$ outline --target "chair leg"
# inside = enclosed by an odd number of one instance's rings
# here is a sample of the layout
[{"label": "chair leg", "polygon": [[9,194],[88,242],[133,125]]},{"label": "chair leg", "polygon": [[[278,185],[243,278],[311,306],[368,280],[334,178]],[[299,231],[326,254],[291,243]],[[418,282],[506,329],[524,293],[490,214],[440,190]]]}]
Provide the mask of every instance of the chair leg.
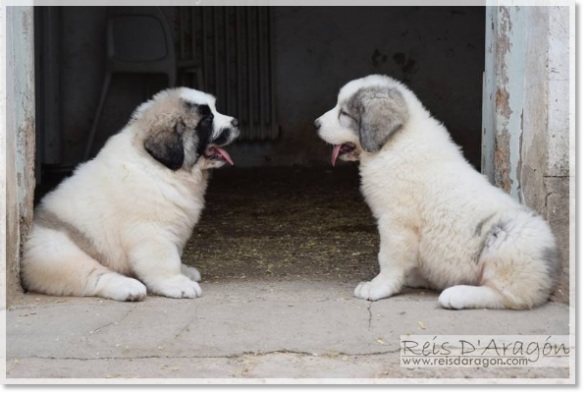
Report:
[{"label": "chair leg", "polygon": [[176,73],[174,72],[169,72],[168,74],[167,72],[169,87],[171,88],[176,87]]},{"label": "chair leg", "polygon": [[95,138],[96,133],[99,122],[109,87],[111,80],[111,73],[107,72],[105,76],[103,83],[102,91],[96,112],[94,118],[88,140],[86,144],[86,148],[83,159],[85,162],[89,159]]},{"label": "chair leg", "polygon": [[196,71],[196,89],[203,91],[205,91],[204,81],[203,72],[202,68],[198,68]]}]

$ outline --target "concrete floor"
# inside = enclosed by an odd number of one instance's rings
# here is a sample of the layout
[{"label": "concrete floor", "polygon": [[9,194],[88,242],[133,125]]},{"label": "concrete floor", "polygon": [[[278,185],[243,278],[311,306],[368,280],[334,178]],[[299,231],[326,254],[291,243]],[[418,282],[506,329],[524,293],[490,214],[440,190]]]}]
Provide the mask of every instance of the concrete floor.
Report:
[{"label": "concrete floor", "polygon": [[511,335],[568,334],[569,306],[552,302],[531,311],[446,311],[437,306],[437,292],[410,289],[393,298],[372,303],[352,298],[352,292],[357,283],[375,274],[378,236],[369,212],[359,196],[356,168],[346,167],[333,171],[324,169],[282,169],[226,171],[215,174],[208,195],[208,206],[185,252],[184,263],[196,265],[202,272],[203,297],[195,300],[173,300],[152,296],[140,303],[122,303],[92,298],[61,298],[30,294],[24,295],[7,311],[7,378],[302,378],[325,379],[348,378],[567,378],[570,372],[564,368],[531,369],[406,369],[399,366],[399,336],[405,334]]}]

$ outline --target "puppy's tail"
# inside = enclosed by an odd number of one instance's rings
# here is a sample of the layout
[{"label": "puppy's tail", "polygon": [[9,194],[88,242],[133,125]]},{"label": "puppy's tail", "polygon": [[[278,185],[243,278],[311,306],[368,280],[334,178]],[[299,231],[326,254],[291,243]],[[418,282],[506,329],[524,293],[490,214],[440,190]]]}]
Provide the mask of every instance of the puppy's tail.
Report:
[{"label": "puppy's tail", "polygon": [[525,210],[510,213],[494,223],[487,235],[485,243],[478,262],[482,269],[479,286],[457,286],[446,289],[440,296],[439,302],[442,307],[455,309],[472,308],[508,309],[528,309],[545,303],[558,279],[560,270],[560,256],[550,227],[540,216],[533,212]]}]

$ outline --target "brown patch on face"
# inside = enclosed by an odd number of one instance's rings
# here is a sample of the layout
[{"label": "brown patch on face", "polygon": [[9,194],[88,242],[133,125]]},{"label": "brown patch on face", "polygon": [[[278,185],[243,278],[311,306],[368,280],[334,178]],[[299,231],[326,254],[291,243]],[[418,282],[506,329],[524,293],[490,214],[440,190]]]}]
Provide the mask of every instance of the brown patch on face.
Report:
[{"label": "brown patch on face", "polygon": [[131,123],[137,126],[138,132],[135,142],[138,149],[141,147],[157,161],[173,171],[192,166],[195,160],[194,144],[197,144],[195,130],[201,118],[197,105],[188,102],[180,97],[179,89],[165,91],[158,94],[150,101],[139,107],[133,116]]},{"label": "brown patch on face", "polygon": [[192,129],[196,126],[200,118],[197,108],[192,105],[181,98],[179,90],[168,90],[155,95],[152,100],[139,107],[133,117],[132,122],[139,126],[143,130],[155,133],[170,129],[169,126],[173,126],[177,121],[182,120],[186,126]]},{"label": "brown patch on face", "polygon": [[182,121],[177,121],[171,131],[166,129],[152,133],[146,137],[144,144],[145,150],[155,159],[168,168],[174,171],[179,169],[183,166],[185,158],[185,148],[183,142],[183,133],[184,125],[182,125]]}]

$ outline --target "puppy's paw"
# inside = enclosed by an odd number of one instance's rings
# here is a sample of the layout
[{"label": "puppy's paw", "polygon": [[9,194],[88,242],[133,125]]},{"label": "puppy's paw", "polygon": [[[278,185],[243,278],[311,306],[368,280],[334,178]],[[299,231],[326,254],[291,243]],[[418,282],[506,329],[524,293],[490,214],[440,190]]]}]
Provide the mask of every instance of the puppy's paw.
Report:
[{"label": "puppy's paw", "polygon": [[110,277],[103,286],[98,295],[107,298],[119,301],[141,301],[147,296],[147,288],[138,280],[118,275]]},{"label": "puppy's paw", "polygon": [[183,275],[178,275],[157,281],[155,285],[150,287],[153,293],[166,297],[179,299],[184,298],[192,299],[202,295],[202,291],[198,283],[191,280],[187,277]]},{"label": "puppy's paw", "polygon": [[197,282],[201,281],[201,275],[199,271],[194,267],[189,266],[182,264],[181,269],[181,274],[182,274],[187,277],[191,280]]},{"label": "puppy's paw", "polygon": [[468,294],[466,286],[454,286],[444,290],[440,295],[438,301],[443,308],[460,310],[466,307],[469,295]]},{"label": "puppy's paw", "polygon": [[359,284],[356,288],[354,292],[354,296],[358,298],[367,300],[374,301],[389,297],[396,293],[396,287],[387,282],[382,281],[375,279],[369,282],[363,282]]}]

